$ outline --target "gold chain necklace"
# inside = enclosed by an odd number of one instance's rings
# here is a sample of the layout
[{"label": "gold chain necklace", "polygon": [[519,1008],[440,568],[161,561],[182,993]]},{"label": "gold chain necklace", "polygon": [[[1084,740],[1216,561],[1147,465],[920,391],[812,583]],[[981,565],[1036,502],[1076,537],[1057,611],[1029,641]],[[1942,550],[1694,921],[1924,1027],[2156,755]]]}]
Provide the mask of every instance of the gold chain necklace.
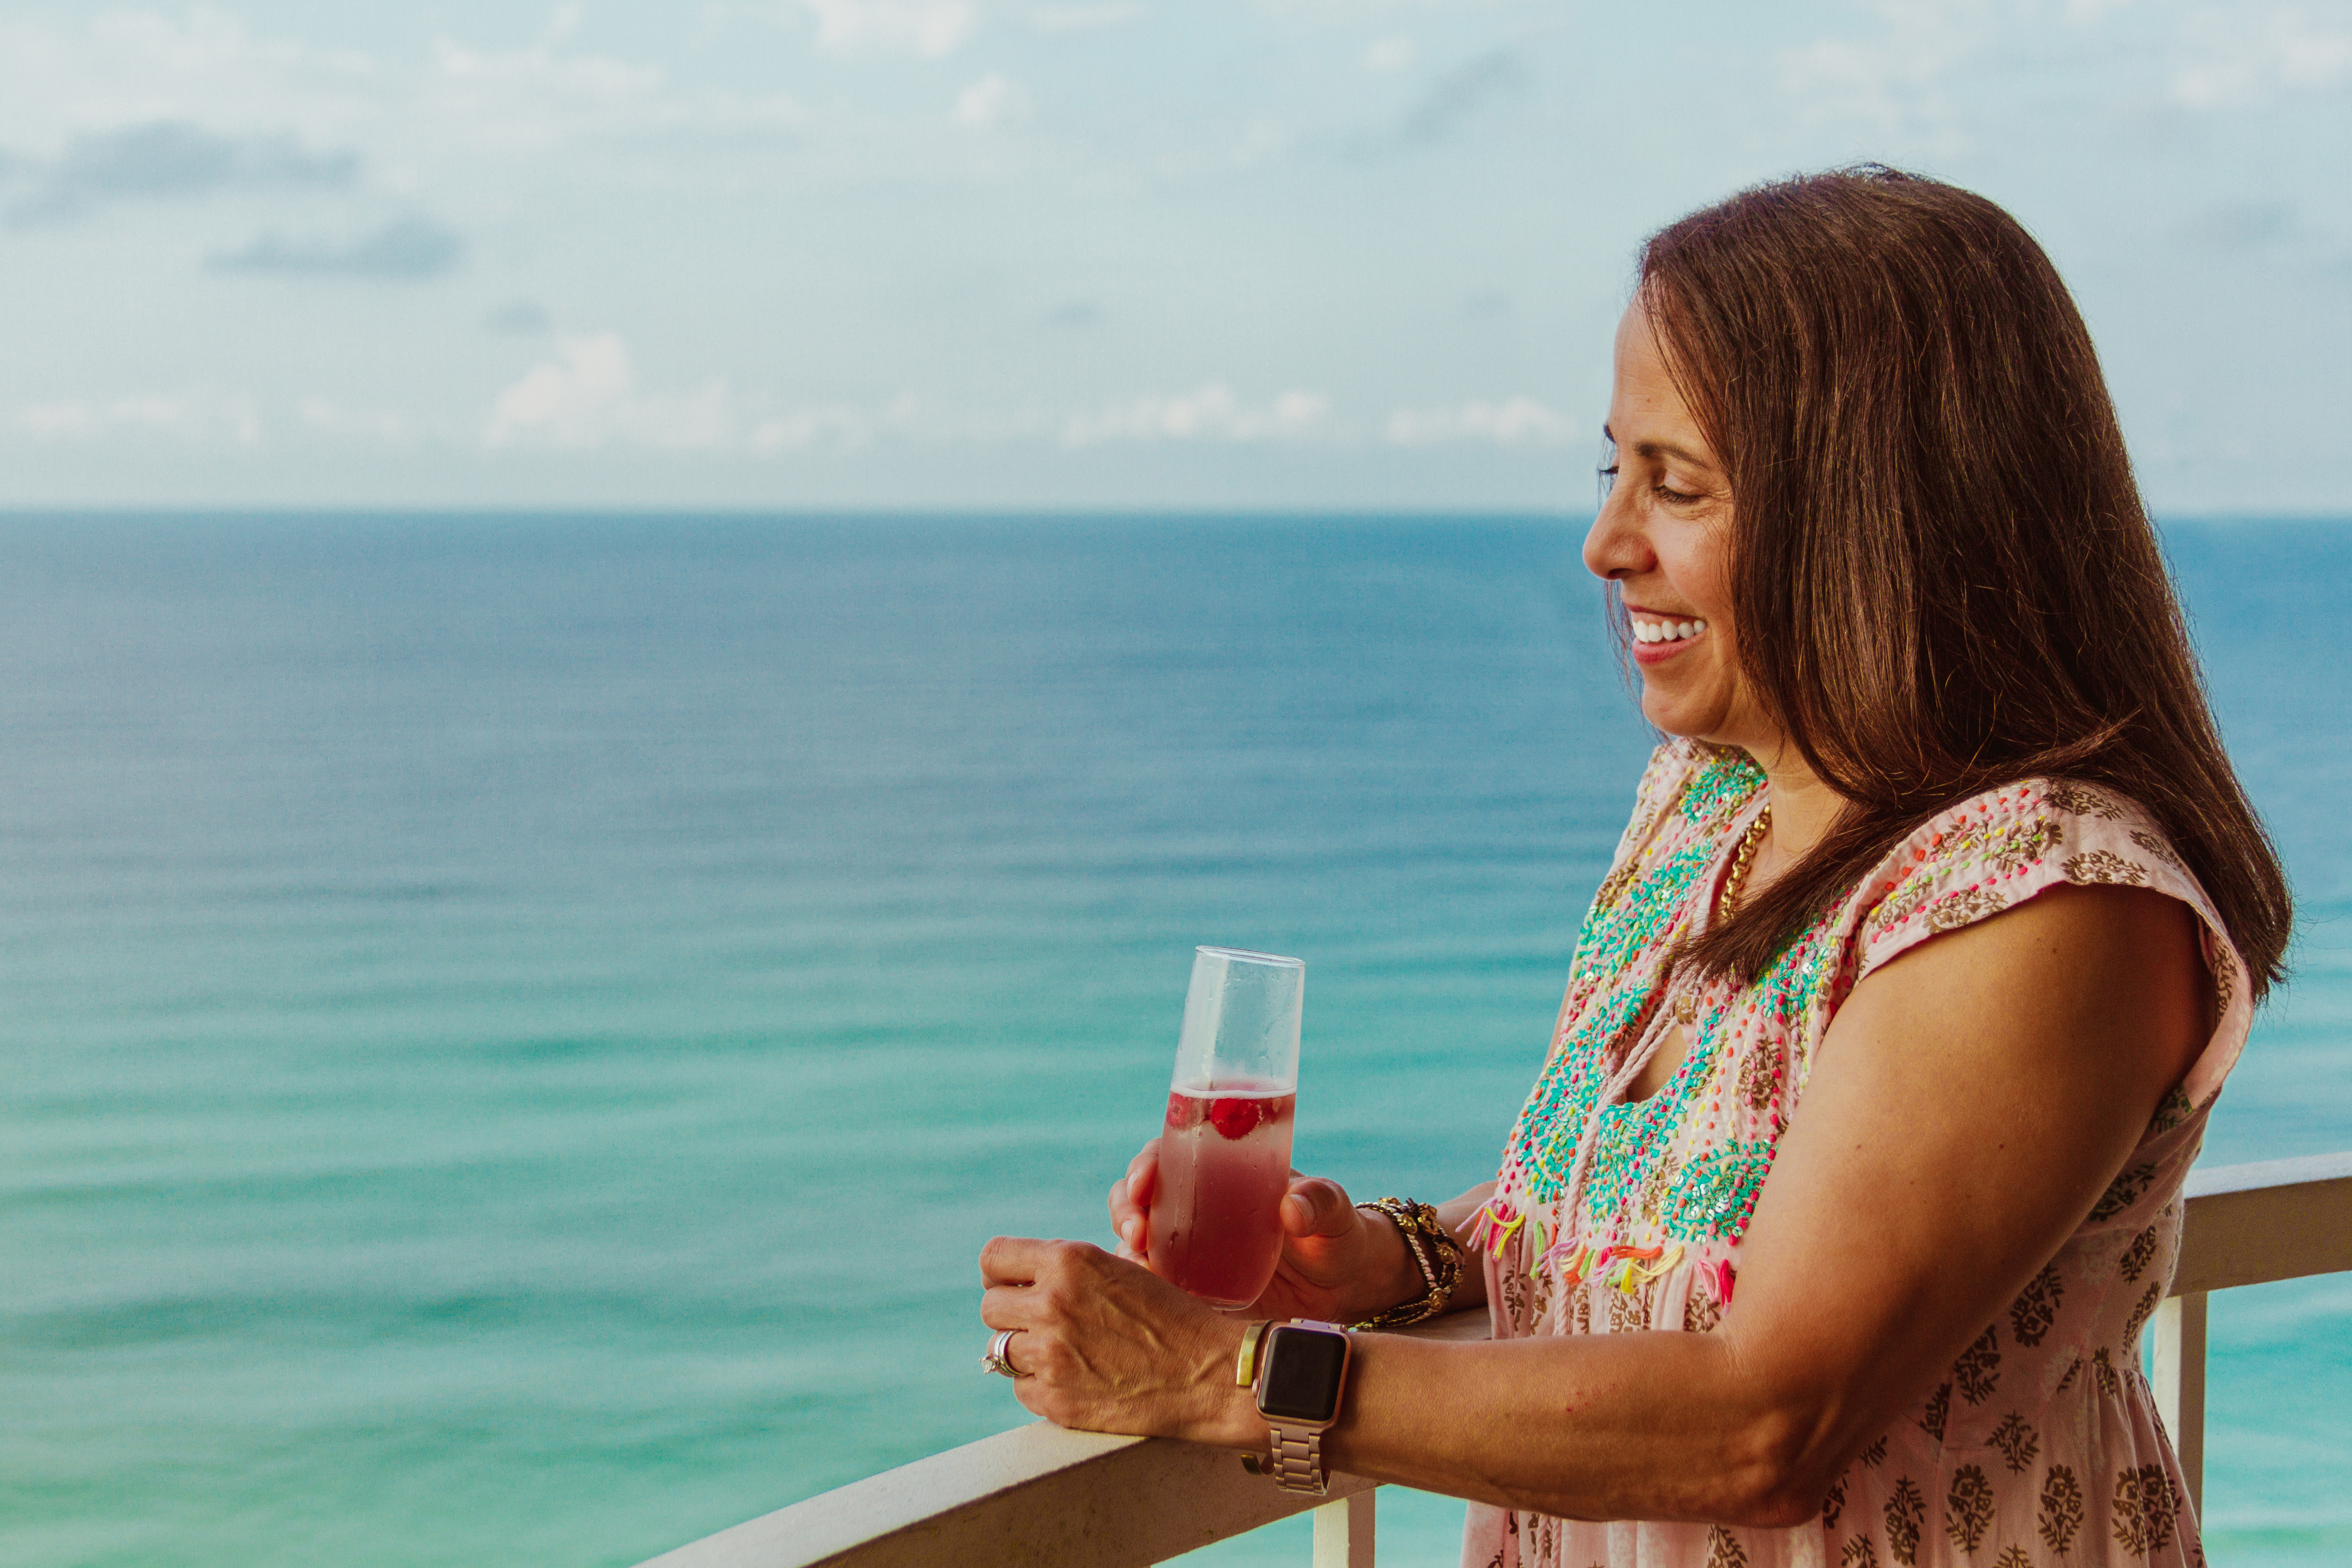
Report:
[{"label": "gold chain necklace", "polygon": [[1744,890],[1745,883],[1755,854],[1770,824],[1770,807],[1768,803],[1740,841],[1720,889],[1716,919],[1719,921],[1735,912]]}]

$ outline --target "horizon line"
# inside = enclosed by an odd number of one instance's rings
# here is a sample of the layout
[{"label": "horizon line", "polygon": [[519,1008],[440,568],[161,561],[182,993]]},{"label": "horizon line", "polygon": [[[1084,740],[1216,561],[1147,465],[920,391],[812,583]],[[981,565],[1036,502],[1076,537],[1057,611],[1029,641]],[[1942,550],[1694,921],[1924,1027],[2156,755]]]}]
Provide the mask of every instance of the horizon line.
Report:
[{"label": "horizon line", "polygon": [[[0,524],[43,520],[214,521],[232,518],[457,521],[1338,521],[1486,523],[1590,521],[1597,509],[1467,506],[1460,508],[1284,504],[1234,506],[1107,503],[993,506],[849,504],[736,505],[662,505],[292,503],[0,503]],[[2342,509],[2284,508],[2271,510],[2148,509],[2149,519],[2156,524],[2352,523],[2352,501]]]}]

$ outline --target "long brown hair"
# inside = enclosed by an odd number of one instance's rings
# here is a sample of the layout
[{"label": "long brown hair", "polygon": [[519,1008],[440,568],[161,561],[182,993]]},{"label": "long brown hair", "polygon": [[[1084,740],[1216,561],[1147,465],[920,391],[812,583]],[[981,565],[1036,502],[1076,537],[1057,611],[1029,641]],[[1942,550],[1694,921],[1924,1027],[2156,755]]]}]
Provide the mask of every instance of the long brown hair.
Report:
[{"label": "long brown hair", "polygon": [[1640,289],[1671,370],[1730,479],[1732,600],[1744,675],[1813,771],[1849,804],[1824,840],[1691,950],[1703,966],[1753,981],[1811,919],[1845,894],[1897,840],[1938,811],[1983,790],[2030,776],[2060,776],[2109,786],[2147,810],[2207,891],[2262,993],[2283,975],[2292,900],[2274,850],[2222,750],[2172,588],[2084,321],[2047,257],[2021,226],[1988,199],[1874,164],[1760,185],[1675,222],[1651,238],[1640,257]]}]

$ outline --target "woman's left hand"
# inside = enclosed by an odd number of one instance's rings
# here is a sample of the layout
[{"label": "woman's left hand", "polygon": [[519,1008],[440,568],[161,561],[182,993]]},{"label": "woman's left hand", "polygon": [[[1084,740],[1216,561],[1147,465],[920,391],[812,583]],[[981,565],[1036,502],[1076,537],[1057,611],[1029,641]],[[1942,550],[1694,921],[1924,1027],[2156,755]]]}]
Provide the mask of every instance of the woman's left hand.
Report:
[{"label": "woman's left hand", "polygon": [[1263,1437],[1264,1427],[1233,1374],[1244,1324],[1213,1310],[1147,1269],[1085,1243],[997,1237],[982,1249],[982,1320],[992,1330],[1018,1330],[1005,1355],[1017,1373],[1013,1393],[1026,1409],[1066,1428],[1175,1437],[1246,1449]]}]

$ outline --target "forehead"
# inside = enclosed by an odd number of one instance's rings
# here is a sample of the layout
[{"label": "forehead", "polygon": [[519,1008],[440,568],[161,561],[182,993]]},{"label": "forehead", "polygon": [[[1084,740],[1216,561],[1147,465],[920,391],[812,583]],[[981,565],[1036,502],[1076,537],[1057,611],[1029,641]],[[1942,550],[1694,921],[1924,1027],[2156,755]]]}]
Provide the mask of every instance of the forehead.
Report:
[{"label": "forehead", "polygon": [[1607,435],[1622,447],[1643,452],[1652,448],[1713,465],[1713,455],[1667,366],[1648,312],[1638,296],[1622,316],[1615,336],[1612,385]]}]

